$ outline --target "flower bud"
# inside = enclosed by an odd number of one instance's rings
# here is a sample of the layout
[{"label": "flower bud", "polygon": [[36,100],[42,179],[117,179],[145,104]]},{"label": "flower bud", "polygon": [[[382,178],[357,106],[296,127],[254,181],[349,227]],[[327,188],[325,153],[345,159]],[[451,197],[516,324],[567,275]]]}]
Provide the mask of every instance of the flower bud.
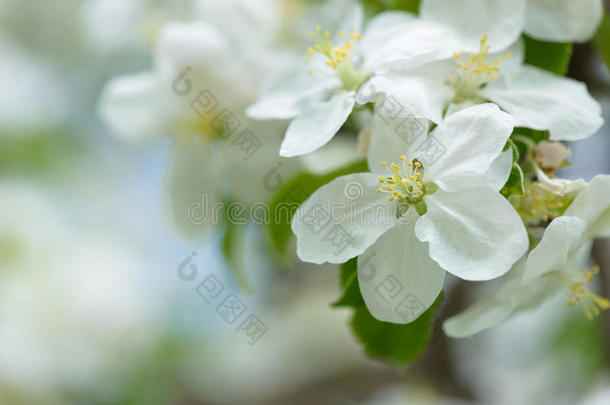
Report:
[{"label": "flower bud", "polygon": [[562,143],[553,141],[543,141],[538,144],[534,150],[534,158],[539,167],[546,172],[551,173],[553,172],[562,166],[565,159],[571,155],[571,151],[565,146]]}]

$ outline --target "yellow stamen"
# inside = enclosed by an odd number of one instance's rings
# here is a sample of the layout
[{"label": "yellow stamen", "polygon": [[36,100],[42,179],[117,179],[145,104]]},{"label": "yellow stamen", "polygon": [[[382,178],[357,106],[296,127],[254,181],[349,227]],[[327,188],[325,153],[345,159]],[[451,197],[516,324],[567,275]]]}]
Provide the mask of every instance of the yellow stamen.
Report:
[{"label": "yellow stamen", "polygon": [[[418,170],[422,167],[421,163],[417,161],[412,161],[406,162],[406,156],[400,156],[403,163],[402,167],[395,163],[391,162],[388,171],[388,176],[384,177],[380,175],[379,180],[381,184],[380,190],[392,193],[391,201],[395,198],[402,199],[409,197],[418,198],[424,194],[422,190],[424,185],[419,181],[423,174]],[[385,167],[388,165],[384,162],[381,166]]]},{"label": "yellow stamen", "polygon": [[461,54],[457,51],[453,55],[456,61],[456,65],[459,71],[457,80],[453,83],[456,89],[456,101],[477,98],[479,89],[489,80],[494,80],[498,77],[496,75],[500,70],[499,64],[502,60],[509,57],[511,53],[507,53],[490,61],[489,56],[490,47],[487,43],[487,36],[485,33],[480,41],[479,52],[470,56],[466,59],[463,59]]},{"label": "yellow stamen", "polygon": [[350,54],[354,45],[354,41],[361,40],[361,35],[357,33],[352,29],[348,38],[345,32],[342,31],[337,35],[342,39],[349,39],[342,44],[335,46],[330,38],[330,33],[327,31],[323,31],[321,27],[317,26],[315,32],[310,33],[310,37],[314,42],[314,46],[307,49],[307,56],[306,60],[310,61],[313,56],[318,53],[326,57],[326,65],[336,70]]},{"label": "yellow stamen", "polygon": [[[580,303],[582,309],[585,314],[585,317],[590,321],[601,314],[601,311],[608,310],[610,307],[610,300],[597,295],[588,290],[581,281],[573,281],[570,286],[569,292],[566,298],[566,304],[572,306]],[[599,266],[595,266],[590,270],[585,271],[583,275],[587,283],[592,281],[594,275],[599,273]]]}]

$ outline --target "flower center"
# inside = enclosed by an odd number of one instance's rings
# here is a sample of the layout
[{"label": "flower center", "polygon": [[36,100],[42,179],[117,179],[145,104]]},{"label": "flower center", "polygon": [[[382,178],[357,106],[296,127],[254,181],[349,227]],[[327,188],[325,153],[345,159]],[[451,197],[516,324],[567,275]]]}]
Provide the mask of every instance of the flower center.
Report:
[{"label": "flower center", "polygon": [[195,139],[202,139],[207,142],[223,141],[229,135],[231,130],[231,124],[238,121],[230,121],[228,115],[226,119],[216,117],[212,114],[204,115],[200,114],[189,117],[184,116],[175,120],[175,129],[174,136],[180,141],[191,141]]},{"label": "flower center", "polygon": [[538,182],[531,182],[527,181],[524,183],[525,189],[525,193],[520,196],[511,196],[509,200],[523,219],[526,225],[534,226],[544,222],[545,223],[563,214],[573,200],[573,196],[569,194],[558,196],[543,189]]},{"label": "flower center", "polygon": [[595,275],[599,273],[600,269],[599,266],[594,266],[593,268],[582,273],[582,277],[584,277],[584,282],[580,280],[572,282],[566,299],[566,304],[572,306],[580,303],[582,309],[586,317],[589,321],[593,320],[596,316],[600,315],[601,311],[606,310],[610,308],[610,301],[591,292],[585,286],[585,282],[590,283]]},{"label": "flower center", "polygon": [[[349,91],[355,90],[365,81],[366,77],[361,69],[357,69],[353,64],[353,49],[356,41],[361,40],[361,34],[357,34],[353,28],[348,34],[342,31],[338,35],[344,42],[338,45],[334,45],[330,38],[330,33],[327,31],[323,31],[321,27],[317,26],[316,31],[309,34],[315,45],[308,47],[306,61],[309,63],[315,54],[322,54],[326,59],[325,65],[335,70],[336,73],[342,83],[342,87]],[[309,74],[313,73],[313,69],[309,69]]]},{"label": "flower center", "polygon": [[490,46],[487,43],[487,34],[485,34],[480,41],[480,45],[479,52],[466,59],[464,59],[460,53],[453,53],[456,60],[457,72],[456,78],[450,81],[456,91],[455,102],[459,103],[468,100],[480,101],[479,91],[488,81],[496,79],[496,73],[500,71],[499,64],[502,60],[510,56],[510,52],[488,62]]},{"label": "flower center", "polygon": [[439,187],[433,183],[422,184],[422,180],[424,169],[420,161],[414,160],[406,162],[406,156],[401,156],[400,159],[402,163],[401,165],[390,163],[389,168],[386,162],[382,162],[382,166],[388,171],[388,176],[379,176],[380,187],[378,189],[379,193],[385,192],[390,194],[389,201],[398,200],[399,205],[402,209],[401,215],[408,209],[410,205],[415,205],[419,214],[423,215],[427,209],[423,200],[424,195],[434,193]]}]

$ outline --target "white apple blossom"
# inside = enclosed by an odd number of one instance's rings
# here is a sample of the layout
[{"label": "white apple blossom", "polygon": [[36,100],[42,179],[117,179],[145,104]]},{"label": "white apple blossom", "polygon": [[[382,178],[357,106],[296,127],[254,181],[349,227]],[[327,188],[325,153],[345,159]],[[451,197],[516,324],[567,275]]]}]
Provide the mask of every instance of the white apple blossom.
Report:
[{"label": "white apple blossom", "polygon": [[262,86],[260,100],[248,108],[248,116],[259,119],[291,119],[280,152],[282,156],[290,157],[309,153],[328,143],[345,122],[356,104],[356,92],[373,72],[383,72],[391,65],[412,67],[448,56],[450,51],[446,45],[448,36],[445,28],[438,24],[424,23],[408,13],[390,12],[379,14],[370,21],[363,35],[359,34],[362,24],[362,8],[353,3],[340,17],[340,25],[336,32],[324,31],[320,25],[311,35],[314,45],[308,48],[307,65],[301,61],[284,66],[272,72]]},{"label": "white apple blossom", "polygon": [[[600,105],[589,94],[585,85],[575,80],[559,76],[535,67],[523,64],[523,46],[521,40],[514,43],[507,53],[489,55],[488,35],[482,35],[478,52],[471,54],[454,53],[454,59],[432,62],[411,70],[390,73],[372,78],[367,86],[396,98],[413,116],[426,118],[438,123],[446,110],[491,101],[514,117],[516,126],[549,131],[551,140],[578,140],[590,136],[600,128],[603,122]],[[363,87],[356,100],[363,104],[374,100],[374,93]]]},{"label": "white apple blossom", "polygon": [[497,293],[486,299],[477,303],[462,313],[444,322],[444,332],[453,337],[466,337],[496,325],[518,312],[535,308],[552,295],[562,292],[566,294],[566,304],[571,305],[580,304],[588,320],[598,315],[603,310],[610,308],[610,301],[595,294],[587,289],[586,284],[591,282],[595,274],[599,272],[599,266],[584,270],[593,239],[598,238],[610,237],[610,175],[599,175],[579,193],[563,216],[553,220],[546,230],[540,243],[515,268],[512,273],[513,277],[504,284]]},{"label": "white apple blossom", "polygon": [[450,1],[438,0],[422,0],[420,11],[422,18],[446,24],[453,28],[458,39],[471,45],[484,32],[490,33],[493,48],[501,49],[511,43],[523,32],[530,36],[541,40],[565,42],[583,42],[590,39],[599,25],[603,14],[602,0],[454,0]]},{"label": "white apple blossom", "polygon": [[[299,209],[293,219],[292,228],[297,237],[297,254],[301,260],[320,264],[324,262],[339,263],[359,255],[359,282],[363,297],[371,313],[380,320],[398,323],[411,322],[433,303],[441,289],[446,271],[466,280],[487,280],[503,275],[528,248],[527,234],[520,218],[508,202],[499,192],[510,172],[510,164],[500,173],[489,174],[513,129],[513,119],[492,103],[464,109],[449,116],[427,137],[443,145],[445,151],[439,156],[430,156],[424,149],[412,148],[406,151],[395,147],[397,136],[390,127],[379,133],[369,150],[368,160],[372,173],[360,173],[339,177],[316,191]],[[422,303],[420,308],[406,316],[399,313],[377,293],[376,288],[388,276],[393,277]],[[340,250],[331,241],[332,237],[316,228],[316,218],[332,222],[325,229],[346,234],[348,241]],[[370,268],[375,268],[375,277],[370,277]]]},{"label": "white apple blossom", "polygon": [[[252,204],[266,199],[273,190],[263,184],[264,175],[277,164],[282,165],[283,174],[290,174],[291,163],[277,161],[282,126],[275,123],[262,123],[246,119],[242,112],[254,99],[256,86],[268,63],[272,63],[276,54],[263,55],[264,42],[254,45],[252,35],[245,30],[246,38],[240,38],[233,30],[227,33],[222,29],[225,24],[219,20],[213,22],[200,20],[195,22],[167,24],[161,31],[155,55],[155,67],[153,71],[114,78],[105,87],[99,103],[99,112],[102,118],[121,139],[137,143],[149,140],[169,139],[174,141],[168,162],[164,181],[166,204],[176,228],[184,235],[191,238],[200,236],[209,230],[214,220],[200,221],[192,216],[191,208],[198,204],[199,218],[205,215],[200,210],[210,210],[219,203],[228,199]],[[248,145],[250,152],[243,150]]]}]

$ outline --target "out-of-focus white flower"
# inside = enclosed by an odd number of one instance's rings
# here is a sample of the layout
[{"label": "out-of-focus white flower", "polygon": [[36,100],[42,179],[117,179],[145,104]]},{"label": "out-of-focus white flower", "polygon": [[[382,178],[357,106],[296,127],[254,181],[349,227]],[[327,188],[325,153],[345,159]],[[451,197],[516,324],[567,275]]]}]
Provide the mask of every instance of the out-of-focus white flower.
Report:
[{"label": "out-of-focus white flower", "polygon": [[[513,127],[513,119],[494,105],[486,104],[462,110],[449,116],[430,135],[447,148],[442,155],[433,157],[414,148],[402,155],[395,142],[397,137],[390,125],[387,131],[379,132],[369,150],[369,166],[374,173],[360,173],[340,177],[319,189],[300,207],[292,221],[292,229],[297,237],[297,254],[302,260],[319,264],[325,262],[340,263],[358,255],[360,289],[369,310],[377,319],[398,323],[412,322],[433,303],[441,289],[446,271],[466,280],[488,280],[502,275],[526,252],[528,245],[527,234],[519,217],[507,200],[498,193],[510,171],[510,165],[499,175],[489,175],[489,170],[500,155]],[[383,278],[391,276],[421,301],[422,307],[408,315],[400,314],[376,289]],[[323,215],[325,211],[334,227],[349,235],[348,243],[340,249],[312,228],[312,215]],[[376,276],[371,278],[370,268],[375,268]]]},{"label": "out-of-focus white flower", "polygon": [[605,175],[597,177],[585,188],[579,194],[566,211],[565,216],[554,219],[546,230],[542,239],[536,248],[531,251],[526,260],[521,260],[514,271],[515,278],[506,282],[496,294],[474,305],[469,309],[445,322],[444,329],[447,334],[454,337],[466,337],[496,325],[518,312],[538,307],[547,298],[561,291],[566,292],[566,304],[571,305],[580,304],[588,320],[598,315],[603,310],[610,308],[610,301],[594,294],[585,287],[599,270],[597,266],[589,270],[582,270],[591,248],[592,239],[610,237],[610,201],[607,197],[610,193],[610,176]]},{"label": "out-of-focus white flower", "polygon": [[[471,54],[454,53],[454,58],[430,63],[415,69],[374,77],[369,84],[377,91],[393,96],[412,116],[426,118],[438,123],[446,109],[454,110],[473,104],[492,101],[514,117],[517,126],[550,131],[550,140],[565,140],[572,141],[585,138],[596,132],[603,123],[600,104],[589,95],[585,85],[572,79],[561,77],[532,66],[522,64],[523,56],[523,46],[521,40],[512,45],[508,53],[490,55],[487,35],[481,39],[478,52]],[[373,95],[363,90],[357,99],[361,103],[373,101]]]},{"label": "out-of-focus white flower", "polygon": [[291,119],[280,152],[282,156],[290,157],[309,153],[328,143],[345,122],[356,104],[356,94],[363,84],[372,73],[387,70],[388,66],[396,64],[413,67],[432,60],[438,60],[449,54],[445,39],[446,33],[443,27],[437,24],[425,23],[407,13],[389,12],[373,17],[362,36],[360,32],[362,24],[362,8],[353,3],[347,10],[340,9],[341,14],[337,19],[340,23],[336,32],[325,31],[320,25],[310,35],[314,44],[308,48],[307,60],[310,64],[309,68],[301,61],[282,67],[271,73],[263,84],[259,101],[248,108],[248,116],[260,119]]},{"label": "out-of-focus white flower", "polygon": [[454,0],[449,2],[441,0],[422,0],[420,12],[422,18],[444,23],[452,27],[460,40],[473,45],[483,32],[487,32],[490,36],[493,48],[500,50],[514,41],[522,31],[535,38],[548,41],[571,42],[583,42],[590,39],[599,25],[603,14],[602,0],[513,0],[509,1],[497,0]]},{"label": "out-of-focus white flower", "polygon": [[[169,23],[161,32],[156,50],[154,71],[116,78],[108,83],[101,96],[99,110],[101,117],[120,138],[130,141],[141,142],[146,140],[167,138],[174,140],[165,178],[165,193],[167,204],[175,225],[182,234],[191,238],[202,236],[213,224],[213,208],[221,201],[238,201],[250,204],[265,201],[274,187],[265,184],[265,177],[275,165],[281,166],[282,175],[289,175],[294,164],[279,161],[277,156],[282,126],[277,123],[264,123],[248,120],[241,111],[254,100],[255,89],[267,64],[278,56],[269,50],[264,38],[256,46],[251,44],[257,37],[247,30],[242,33],[249,36],[240,40],[233,31],[225,33],[223,21],[200,21],[186,23]],[[198,205],[199,217],[205,213],[208,219],[200,221],[193,217],[192,204]],[[267,49],[268,55],[262,52]]]}]

